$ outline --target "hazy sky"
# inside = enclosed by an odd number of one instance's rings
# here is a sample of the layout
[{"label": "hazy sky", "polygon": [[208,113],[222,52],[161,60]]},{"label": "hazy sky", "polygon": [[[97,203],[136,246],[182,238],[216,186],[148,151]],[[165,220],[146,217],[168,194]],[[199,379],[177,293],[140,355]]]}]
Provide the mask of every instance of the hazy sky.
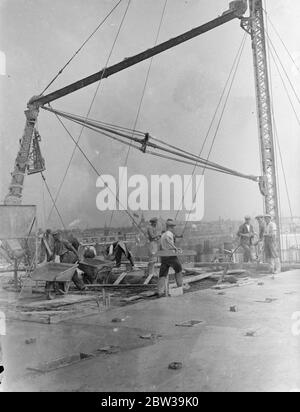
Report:
[{"label": "hazy sky", "polygon": [[[39,93],[94,29],[117,1],[109,0],[0,0],[1,25],[0,48],[6,55],[6,75],[0,75],[1,117],[1,175],[0,196],[2,200],[6,194],[25,120],[23,112],[30,97]],[[146,91],[138,122],[138,128],[195,153],[199,152],[243,35],[240,23],[236,20],[154,58]],[[212,160],[242,172],[256,175],[260,175],[260,162],[251,45],[248,37],[246,46],[219,132],[211,156]],[[90,117],[133,128],[149,63],[147,61],[102,81]],[[104,213],[96,210],[97,177],[81,154],[77,152],[57,204],[67,225],[76,220],[83,226],[98,226],[110,221],[110,212]],[[240,219],[247,213],[254,215],[262,211],[262,198],[255,183],[207,171],[205,183],[205,219],[228,218]],[[153,45],[165,0],[131,0],[127,16],[110,60],[113,64]],[[300,130],[278,77],[273,66],[274,107],[281,149],[294,213],[299,216],[300,196],[299,178]],[[95,72],[104,67],[128,0],[124,1],[49,90],[54,90]],[[228,0],[169,0],[167,6],[159,41],[163,41],[217,17],[228,8]],[[41,148],[46,161],[47,170],[45,174],[52,193],[56,193],[73,150],[73,143],[52,114],[41,110],[38,126],[42,139]],[[270,16],[300,68],[300,2],[296,0],[273,0],[265,2]],[[116,175],[119,166],[124,166],[127,149],[100,135],[85,130],[80,143],[101,173]],[[129,174],[191,174],[193,167],[154,158],[131,150],[127,164]],[[23,203],[38,204],[40,225],[43,226],[51,205],[50,198],[43,188],[41,176],[26,177]],[[86,114],[96,87],[93,85],[53,103],[55,108],[82,115]],[[300,73],[295,69],[270,26],[270,35],[287,70],[300,96]],[[282,210],[284,215],[289,216],[287,198],[279,165]],[[113,224],[128,223],[128,217],[123,213],[115,213]],[[67,123],[76,138],[80,130],[79,126]],[[58,226],[59,222],[54,212],[52,221],[46,225]],[[297,113],[300,118],[299,104],[295,101]]]}]

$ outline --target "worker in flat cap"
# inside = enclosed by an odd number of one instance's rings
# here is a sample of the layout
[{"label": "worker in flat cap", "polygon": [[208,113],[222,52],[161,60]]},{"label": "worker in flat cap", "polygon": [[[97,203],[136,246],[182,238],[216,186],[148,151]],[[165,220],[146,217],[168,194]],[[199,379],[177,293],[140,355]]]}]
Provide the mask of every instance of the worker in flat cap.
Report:
[{"label": "worker in flat cap", "polygon": [[255,217],[255,218],[258,224],[259,230],[258,234],[258,238],[256,242],[255,241],[257,260],[259,263],[264,262],[264,236],[266,225],[264,217],[264,215],[259,215]]},{"label": "worker in flat cap", "polygon": [[251,223],[251,218],[248,214],[246,217],[245,215],[245,221],[239,228],[237,235],[239,238],[240,242],[240,246],[242,247],[244,255],[243,254],[244,262],[246,263],[251,262],[253,261],[252,252],[253,243],[255,235],[254,227]]},{"label": "worker in flat cap", "polygon": [[269,213],[264,216],[266,227],[265,225],[264,238],[264,250],[265,254],[266,262],[270,264],[271,268],[271,274],[280,273],[281,269],[281,264],[278,251],[277,244],[277,228],[276,223],[272,221],[272,217]]},{"label": "worker in flat cap", "polygon": [[161,234],[157,226],[158,222],[158,221],[157,217],[154,217],[149,220],[150,224],[147,229],[148,245],[149,260],[148,269],[148,273],[153,275],[154,271],[154,266],[157,259],[156,255],[159,249],[159,243],[161,236]]},{"label": "worker in flat cap", "polygon": [[162,234],[160,242],[161,250],[166,251],[170,255],[161,257],[161,265],[159,274],[158,285],[158,297],[165,296],[166,290],[166,282],[168,275],[170,266],[175,272],[175,280],[178,288],[181,288],[182,292],[183,283],[182,274],[182,266],[178,258],[177,253],[182,253],[181,249],[177,248],[175,244],[175,231],[176,223],[172,219],[168,219],[166,223],[166,231]]}]

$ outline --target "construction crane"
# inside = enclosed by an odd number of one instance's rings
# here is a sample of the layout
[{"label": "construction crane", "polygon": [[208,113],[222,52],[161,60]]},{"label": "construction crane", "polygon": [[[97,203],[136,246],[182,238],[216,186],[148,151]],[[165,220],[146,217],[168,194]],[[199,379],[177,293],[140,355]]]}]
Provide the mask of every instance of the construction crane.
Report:
[{"label": "construction crane", "polygon": [[[260,188],[265,200],[265,211],[272,216],[278,227],[278,245],[280,251],[280,226],[276,174],[275,155],[272,122],[272,117],[266,46],[264,28],[264,21],[262,0],[239,0],[230,2],[229,9],[220,16],[213,20],[134,56],[127,58],[122,61],[58,90],[44,96],[42,95],[31,98],[27,105],[25,129],[20,144],[20,149],[16,160],[8,195],[5,199],[5,204],[20,204],[22,200],[22,193],[26,174],[42,172],[45,168],[44,160],[41,155],[39,144],[39,135],[36,129],[36,124],[40,108],[45,105],[105,78],[109,77],[115,74],[196,37],[235,19],[240,19],[241,27],[251,35],[252,44],[256,91],[259,133],[261,154],[263,175],[260,181]],[[250,17],[244,17],[249,5]]]}]

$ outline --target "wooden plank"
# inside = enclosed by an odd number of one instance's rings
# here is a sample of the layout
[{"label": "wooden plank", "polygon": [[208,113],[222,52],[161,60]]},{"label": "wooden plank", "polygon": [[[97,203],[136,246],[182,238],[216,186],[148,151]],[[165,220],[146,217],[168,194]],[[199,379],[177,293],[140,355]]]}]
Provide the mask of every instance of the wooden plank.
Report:
[{"label": "wooden plank", "polygon": [[31,308],[35,309],[44,307],[48,309],[60,307],[65,306],[72,305],[85,302],[93,301],[97,300],[95,296],[76,295],[68,294],[69,295],[64,295],[53,300],[37,300],[26,303],[22,303],[22,301],[18,301],[18,308]]},{"label": "wooden plank", "polygon": [[[99,306],[97,309],[80,310],[52,311],[42,311],[26,312],[12,311],[6,312],[6,318],[10,320],[15,320],[46,324],[55,324],[64,321],[82,317],[93,315],[98,313],[101,309]],[[104,305],[101,310],[105,310]]]},{"label": "wooden plank", "polygon": [[98,288],[121,288],[145,288],[157,287],[157,285],[155,284],[148,284],[146,285],[142,283],[140,284],[120,284],[116,285],[112,284],[95,284],[85,285],[87,289]]},{"label": "wooden plank", "polygon": [[250,281],[240,282],[239,282],[235,284],[230,284],[226,283],[213,286],[212,289],[219,290],[227,289],[236,287],[240,287],[252,284],[255,282],[252,280],[248,280]]},{"label": "wooden plank", "polygon": [[178,256],[195,256],[198,254],[193,250],[184,250],[180,253],[181,252],[177,252],[170,250],[160,250],[154,255],[160,257]]},{"label": "wooden plank", "polygon": [[122,272],[124,273],[121,273],[119,277],[117,279],[113,284],[115,285],[119,285],[126,276],[127,274],[127,272]]},{"label": "wooden plank", "polygon": [[152,278],[153,278],[154,274],[152,272],[151,275],[150,273],[146,279],[143,284],[146,285],[148,285]]},{"label": "wooden plank", "polygon": [[187,284],[203,280],[209,278],[211,275],[211,273],[203,273],[205,274],[194,275],[183,277],[183,283]]}]

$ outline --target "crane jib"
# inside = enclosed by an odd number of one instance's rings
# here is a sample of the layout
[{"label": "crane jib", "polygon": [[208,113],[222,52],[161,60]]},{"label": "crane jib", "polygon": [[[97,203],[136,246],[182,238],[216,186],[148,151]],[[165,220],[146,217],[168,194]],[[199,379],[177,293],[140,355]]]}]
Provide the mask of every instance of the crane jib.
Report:
[{"label": "crane jib", "polygon": [[[224,13],[217,18],[205,24],[195,28],[178,36],[140,53],[125,59],[119,63],[103,69],[98,72],[51,93],[45,96],[34,97],[34,98],[30,100],[30,104],[41,106],[49,103],[60,98],[90,85],[98,81],[124,70],[176,46],[183,43],[226,23],[236,18],[241,18],[245,10],[238,7]],[[244,2],[237,2],[239,5]]]}]

